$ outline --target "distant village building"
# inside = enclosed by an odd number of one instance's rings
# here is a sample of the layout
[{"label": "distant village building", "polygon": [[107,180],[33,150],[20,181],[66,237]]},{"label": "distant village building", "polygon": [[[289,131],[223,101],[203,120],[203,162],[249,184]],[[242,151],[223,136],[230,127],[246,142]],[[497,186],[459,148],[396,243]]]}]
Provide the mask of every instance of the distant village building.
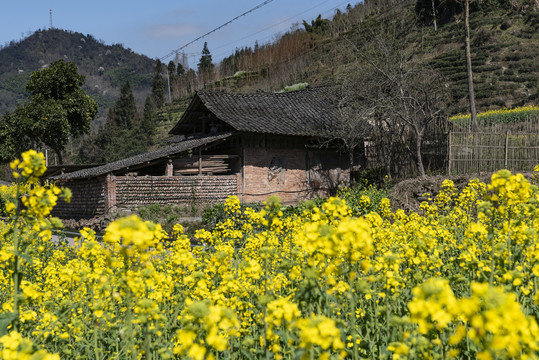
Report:
[{"label": "distant village building", "polygon": [[244,202],[261,202],[271,195],[278,195],[284,203],[293,203],[327,193],[348,180],[347,156],[335,150],[321,146],[323,140],[329,133],[337,118],[334,103],[324,87],[284,93],[230,93],[203,91],[196,93],[186,111],[169,133],[176,136],[170,145],[156,150],[104,165],[62,174],[52,177],[61,185],[69,187],[73,193],[72,203],[60,203],[56,208],[56,215],[65,218],[88,218],[106,213],[112,209],[125,208],[131,209],[154,203],[208,203],[221,202],[231,195],[236,195]]}]

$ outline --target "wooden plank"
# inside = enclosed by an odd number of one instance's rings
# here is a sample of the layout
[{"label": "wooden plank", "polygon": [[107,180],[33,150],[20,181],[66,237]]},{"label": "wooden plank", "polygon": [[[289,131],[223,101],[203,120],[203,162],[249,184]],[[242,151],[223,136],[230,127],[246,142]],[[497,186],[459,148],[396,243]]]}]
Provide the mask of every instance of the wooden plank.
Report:
[{"label": "wooden plank", "polygon": [[175,176],[180,175],[202,175],[206,173],[226,173],[230,172],[230,168],[209,168],[207,169],[203,169],[202,174],[201,173],[200,174],[198,169],[189,169],[175,170],[174,173]]}]

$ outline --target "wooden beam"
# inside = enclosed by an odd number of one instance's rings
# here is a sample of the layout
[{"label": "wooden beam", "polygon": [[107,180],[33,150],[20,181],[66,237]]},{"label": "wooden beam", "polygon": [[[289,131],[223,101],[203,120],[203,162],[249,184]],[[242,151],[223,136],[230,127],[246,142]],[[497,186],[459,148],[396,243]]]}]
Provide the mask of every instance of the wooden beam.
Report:
[{"label": "wooden beam", "polygon": [[202,173],[202,158],[201,149],[199,146],[198,151],[198,172],[200,176]]}]

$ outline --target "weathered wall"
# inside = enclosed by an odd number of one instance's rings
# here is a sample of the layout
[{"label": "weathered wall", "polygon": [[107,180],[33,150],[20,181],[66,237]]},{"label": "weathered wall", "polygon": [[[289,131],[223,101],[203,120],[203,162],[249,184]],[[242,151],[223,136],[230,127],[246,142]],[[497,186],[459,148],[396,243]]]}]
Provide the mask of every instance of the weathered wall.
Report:
[{"label": "weathered wall", "polygon": [[200,176],[171,176],[153,177],[149,176],[137,177],[129,177],[121,176],[115,177],[116,187],[116,206],[120,207],[133,208],[140,206],[157,203],[161,204],[180,203],[189,203],[193,202],[206,204],[207,203],[224,202],[228,196],[237,194],[237,175],[202,175]]},{"label": "weathered wall", "polygon": [[201,204],[224,202],[228,196],[238,194],[239,175],[221,175],[217,176],[204,175],[200,176],[146,176],[140,177],[118,176],[109,176],[101,178],[66,182],[58,185],[70,188],[73,194],[71,203],[59,202],[54,211],[53,215],[67,219],[85,219],[104,214],[109,210],[117,207],[135,209],[140,206],[156,203],[160,204],[189,203],[195,202]]},{"label": "weathered wall", "polygon": [[105,206],[106,178],[95,178],[86,180],[72,181],[64,183],[58,183],[59,186],[63,186],[69,188],[72,193],[72,198],[70,203],[66,203],[62,200],[58,200],[58,203],[53,211],[53,215],[65,219],[82,219],[91,218],[95,216],[104,214],[105,210]]},{"label": "weathered wall", "polygon": [[244,177],[245,181],[244,190],[245,193],[244,202],[256,202],[263,201],[272,195],[278,195],[282,203],[294,203],[300,200],[307,198],[309,189],[307,181],[306,154],[304,149],[288,149],[284,150],[257,148],[246,148],[244,151]]},{"label": "weathered wall", "polygon": [[243,152],[244,162],[243,174],[245,181],[241,194],[244,202],[258,202],[266,200],[270,195],[277,195],[283,204],[291,204],[318,196],[326,196],[342,183],[346,183],[349,177],[348,170],[343,170],[342,160],[336,151],[317,149],[310,149],[305,147],[305,139],[297,137],[285,136],[280,137],[258,135],[245,139]]}]

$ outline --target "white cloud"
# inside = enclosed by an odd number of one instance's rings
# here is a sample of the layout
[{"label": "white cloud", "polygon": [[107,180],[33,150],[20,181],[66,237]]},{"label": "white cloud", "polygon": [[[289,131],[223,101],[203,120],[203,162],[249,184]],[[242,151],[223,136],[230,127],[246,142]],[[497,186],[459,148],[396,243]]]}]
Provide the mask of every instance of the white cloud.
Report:
[{"label": "white cloud", "polygon": [[148,37],[156,39],[175,38],[191,35],[197,34],[201,32],[201,28],[194,24],[190,23],[183,23],[179,24],[163,24],[151,26],[146,28],[145,32]]}]

